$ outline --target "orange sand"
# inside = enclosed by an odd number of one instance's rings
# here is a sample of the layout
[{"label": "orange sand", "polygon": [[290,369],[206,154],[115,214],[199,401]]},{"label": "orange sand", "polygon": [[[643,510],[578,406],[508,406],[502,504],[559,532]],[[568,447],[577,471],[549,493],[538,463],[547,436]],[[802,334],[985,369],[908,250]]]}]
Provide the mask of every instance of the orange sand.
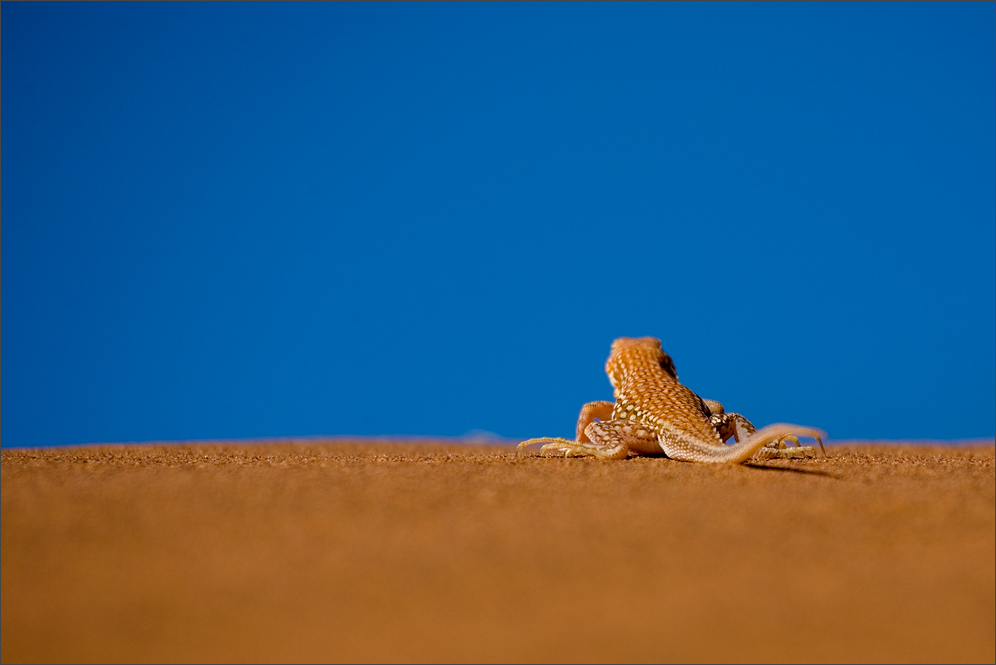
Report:
[{"label": "orange sand", "polygon": [[994,661],[994,447],[847,446],[830,448],[830,459],[715,467],[650,458],[611,462],[518,457],[507,447],[421,443],[310,443],[101,446],[39,450],[2,450],[1,656],[3,662],[72,661],[951,661]]}]

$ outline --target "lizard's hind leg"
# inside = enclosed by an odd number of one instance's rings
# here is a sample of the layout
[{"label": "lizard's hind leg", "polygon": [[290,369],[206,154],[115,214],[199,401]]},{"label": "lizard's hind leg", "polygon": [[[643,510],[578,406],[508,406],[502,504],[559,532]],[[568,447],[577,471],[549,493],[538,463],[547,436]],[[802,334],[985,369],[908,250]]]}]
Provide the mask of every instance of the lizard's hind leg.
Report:
[{"label": "lizard's hind leg", "polygon": [[731,445],[716,445],[696,437],[665,432],[661,437],[661,445],[668,457],[684,461],[717,463],[741,463],[752,457],[760,450],[770,444],[789,437],[808,436],[813,437],[822,447],[822,438],[826,433],[816,429],[781,423],[770,425],[756,432],[741,442]]},{"label": "lizard's hind leg", "polygon": [[661,452],[654,433],[636,422],[625,420],[607,420],[589,422],[583,432],[588,441],[574,441],[568,445],[558,444],[557,452],[561,452],[565,456],[592,456],[601,459],[624,459],[631,453],[653,454]]},{"label": "lizard's hind leg", "polygon": [[585,457],[589,456],[604,459],[625,459],[631,451],[638,453],[651,454],[662,452],[657,441],[655,434],[638,423],[626,420],[591,421],[586,427],[584,433],[589,440],[585,441],[572,440],[556,437],[545,437],[527,440],[519,444],[519,450],[536,443],[546,443],[541,450],[542,456]]},{"label": "lizard's hind leg", "polygon": [[540,437],[521,442],[517,449],[517,453],[530,445],[541,443],[546,443],[540,450],[540,455],[546,457],[556,456],[561,457],[584,457],[589,456],[604,459],[619,459],[627,457],[629,448],[614,446],[607,446],[593,441],[580,441],[557,437]]},{"label": "lizard's hind leg", "polygon": [[[721,411],[712,415],[710,420],[724,442],[732,438],[737,442],[744,441],[755,434],[757,430],[749,420],[737,413]],[[771,441],[755,454],[754,459],[795,458],[808,458],[815,457],[815,449],[810,446],[803,446],[795,435],[788,435]],[[787,445],[791,441],[795,447],[790,449]],[[823,448],[821,440],[819,447]]]}]

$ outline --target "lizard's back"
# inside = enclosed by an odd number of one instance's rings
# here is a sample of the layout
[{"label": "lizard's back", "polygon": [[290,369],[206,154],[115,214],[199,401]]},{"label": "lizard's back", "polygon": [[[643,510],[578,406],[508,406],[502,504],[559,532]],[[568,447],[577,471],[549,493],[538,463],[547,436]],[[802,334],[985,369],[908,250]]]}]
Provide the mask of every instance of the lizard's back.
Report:
[{"label": "lizard's back", "polygon": [[652,337],[639,338],[618,338],[613,344],[606,370],[614,389],[616,401],[612,419],[627,419],[639,421],[650,427],[660,436],[674,436],[691,435],[704,441],[713,441],[718,445],[723,445],[722,439],[710,421],[708,410],[699,396],[684,385],[680,384],[671,358],[662,350],[660,340]]}]

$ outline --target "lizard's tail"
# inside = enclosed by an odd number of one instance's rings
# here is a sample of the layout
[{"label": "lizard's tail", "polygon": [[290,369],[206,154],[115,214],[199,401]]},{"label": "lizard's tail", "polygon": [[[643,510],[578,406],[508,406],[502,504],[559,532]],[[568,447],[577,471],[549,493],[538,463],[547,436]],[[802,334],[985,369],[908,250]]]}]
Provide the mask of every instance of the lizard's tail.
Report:
[{"label": "lizard's tail", "polygon": [[669,458],[686,461],[713,463],[741,463],[751,458],[759,450],[769,443],[791,436],[808,436],[814,438],[819,444],[825,455],[822,440],[826,433],[818,429],[782,423],[765,426],[738,444],[718,446],[692,437],[670,440],[662,436],[660,442],[665,453]]}]

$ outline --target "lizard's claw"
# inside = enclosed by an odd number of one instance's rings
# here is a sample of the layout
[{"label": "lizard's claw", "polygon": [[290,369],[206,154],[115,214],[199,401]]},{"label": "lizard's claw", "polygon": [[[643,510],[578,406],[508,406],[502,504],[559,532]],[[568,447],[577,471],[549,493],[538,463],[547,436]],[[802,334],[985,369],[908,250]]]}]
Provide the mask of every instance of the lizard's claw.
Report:
[{"label": "lizard's claw", "polygon": [[818,435],[814,437],[818,443],[822,452],[824,457],[827,457],[826,453],[821,437]]}]

